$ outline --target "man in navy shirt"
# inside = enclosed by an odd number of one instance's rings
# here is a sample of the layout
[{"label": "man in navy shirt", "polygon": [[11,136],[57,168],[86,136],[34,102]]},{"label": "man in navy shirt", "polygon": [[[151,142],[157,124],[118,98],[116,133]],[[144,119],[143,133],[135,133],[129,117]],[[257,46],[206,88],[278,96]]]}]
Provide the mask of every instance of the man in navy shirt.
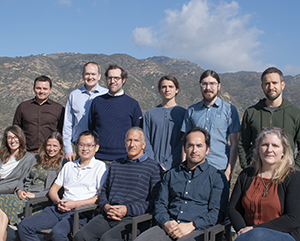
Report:
[{"label": "man in navy shirt", "polygon": [[88,124],[89,130],[97,133],[100,137],[99,145],[100,147],[95,156],[96,158],[105,161],[109,166],[113,159],[114,160],[125,157],[127,154],[124,145],[124,141],[127,130],[134,126],[142,126],[142,113],[138,102],[124,93],[123,86],[127,78],[127,71],[116,65],[109,65],[109,66],[105,73],[107,84],[109,91],[107,94],[96,97],[93,101],[90,110]]},{"label": "man in navy shirt", "polygon": [[145,240],[149,241],[164,240],[168,241],[175,240],[203,240],[202,231],[215,224],[224,220],[225,216],[229,192],[228,184],[225,176],[218,170],[207,162],[205,158],[210,149],[210,136],[208,132],[199,127],[194,127],[187,132],[183,138],[183,145],[187,160],[175,168],[166,173],[162,182],[158,197],[155,203],[154,215],[158,225],[141,234],[135,241]]}]

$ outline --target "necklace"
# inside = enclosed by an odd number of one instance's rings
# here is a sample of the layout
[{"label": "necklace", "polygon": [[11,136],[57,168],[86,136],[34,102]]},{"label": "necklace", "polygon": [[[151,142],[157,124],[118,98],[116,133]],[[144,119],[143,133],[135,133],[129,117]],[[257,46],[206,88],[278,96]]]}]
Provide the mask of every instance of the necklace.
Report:
[{"label": "necklace", "polygon": [[262,176],[261,174],[261,179],[264,186],[263,197],[267,197],[266,196],[268,192],[268,187],[271,182],[271,180],[266,186],[262,177]]}]

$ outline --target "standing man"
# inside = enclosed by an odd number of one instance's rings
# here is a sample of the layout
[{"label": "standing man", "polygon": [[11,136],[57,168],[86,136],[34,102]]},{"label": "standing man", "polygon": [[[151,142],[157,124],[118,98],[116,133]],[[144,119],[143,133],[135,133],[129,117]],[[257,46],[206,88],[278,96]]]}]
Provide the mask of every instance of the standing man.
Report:
[{"label": "standing man", "polygon": [[64,107],[60,104],[48,98],[52,90],[52,82],[50,78],[43,75],[38,77],[34,81],[34,85],[33,89],[35,93],[35,98],[20,103],[16,110],[15,115],[13,121],[13,125],[17,125],[21,127],[25,134],[26,138],[26,142],[27,150],[31,152],[37,152],[41,144],[50,133],[57,131],[62,133],[63,122],[64,118]]},{"label": "standing man", "polygon": [[[104,162],[95,159],[94,157],[95,153],[99,147],[97,143],[100,136],[88,131],[85,131],[79,135],[77,147],[78,151],[79,159],[75,161],[66,163],[63,167],[54,183],[50,189],[48,194],[54,205],[46,208],[41,212],[27,218],[22,221],[18,226],[18,233],[21,240],[39,240],[36,234],[36,232],[46,229],[52,229],[51,236],[52,240],[69,240],[67,235],[71,232],[73,224],[74,209],[81,206],[93,204],[97,201],[100,190],[105,181],[107,174],[107,167]],[[85,212],[80,217],[80,226],[84,225],[91,216],[89,212]],[[62,186],[64,189],[64,193],[62,199],[57,195]]]},{"label": "standing man", "polygon": [[[189,107],[184,120],[181,131],[186,132],[193,127],[197,126],[201,127],[210,133],[211,139],[211,146],[210,151],[206,157],[209,164],[222,171],[229,181],[236,162],[237,156],[237,146],[239,135],[240,126],[239,117],[236,107],[221,100],[218,96],[221,86],[220,79],[217,73],[212,70],[207,70],[200,76],[200,83],[201,93],[203,97],[203,100]],[[230,139],[231,147],[228,146],[228,139]]]},{"label": "standing man", "polygon": [[228,185],[224,175],[218,170],[207,163],[206,156],[210,150],[210,136],[208,132],[199,127],[194,127],[187,132],[183,138],[183,147],[186,154],[186,160],[177,167],[172,169],[165,175],[155,204],[154,215],[158,225],[146,231],[137,237],[136,241],[141,241],[145,240],[149,241],[196,240],[203,240],[202,231],[224,220],[225,216],[229,193]]},{"label": "standing man", "polygon": [[117,65],[109,65],[109,66],[105,73],[107,84],[109,91],[107,94],[96,97],[93,101],[90,110],[88,124],[89,130],[95,132],[101,137],[99,144],[100,148],[96,154],[96,158],[105,161],[108,165],[115,159],[126,157],[126,149],[124,146],[124,141],[127,130],[134,126],[141,126],[142,122],[142,113],[138,102],[124,93],[123,86],[127,78],[127,72]]},{"label": "standing man", "polygon": [[65,152],[65,158],[71,162],[73,158],[73,153],[72,142],[74,145],[76,140],[77,140],[80,133],[88,129],[88,116],[91,104],[94,98],[100,95],[107,93],[108,89],[99,86],[98,82],[101,77],[101,72],[100,67],[97,63],[93,62],[89,62],[84,65],[82,75],[84,82],[84,86],[71,92],[66,106],[63,130],[63,137]]},{"label": "standing man", "polygon": [[123,240],[126,232],[126,226],[132,223],[132,217],[144,214],[147,211],[153,211],[154,201],[158,193],[161,177],[161,168],[157,162],[149,158],[143,152],[145,145],[145,135],[143,131],[140,127],[133,127],[126,132],[125,145],[127,152],[127,157],[116,160],[111,164],[107,178],[100,195],[99,200],[99,208],[101,213],[94,218],[77,233],[75,237],[75,241],[90,240],[113,241]]},{"label": "standing man", "polygon": [[162,98],[162,104],[148,110],[145,114],[143,120],[143,126],[146,137],[146,144],[145,153],[151,158],[158,161],[164,171],[171,169],[173,167],[178,166],[181,162],[181,154],[182,146],[181,142],[182,132],[180,131],[186,110],[177,104],[175,98],[179,91],[179,85],[178,81],[174,76],[166,75],[161,78],[158,83],[158,90]]},{"label": "standing man", "polygon": [[282,98],[282,92],[285,87],[285,83],[283,80],[283,75],[281,71],[274,67],[270,67],[263,72],[261,76],[261,86],[266,98],[262,99],[256,104],[246,109],[243,118],[241,128],[241,133],[238,145],[238,150],[241,168],[244,168],[250,164],[253,154],[253,150],[255,146],[255,140],[264,127],[277,127],[282,128],[289,139],[292,149],[295,150],[295,143],[297,143],[298,149],[297,156],[295,160],[296,169],[300,170],[300,157],[299,153],[300,141],[300,110],[287,100]]}]

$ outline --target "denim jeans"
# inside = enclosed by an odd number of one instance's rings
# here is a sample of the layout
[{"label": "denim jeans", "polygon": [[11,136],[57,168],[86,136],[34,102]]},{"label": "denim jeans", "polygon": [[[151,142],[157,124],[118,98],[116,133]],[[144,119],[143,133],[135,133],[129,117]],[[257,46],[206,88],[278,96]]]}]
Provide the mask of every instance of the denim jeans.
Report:
[{"label": "denim jeans", "polygon": [[[62,212],[57,209],[57,206],[50,206],[52,207],[47,207],[41,212],[27,218],[20,222],[18,226],[18,234],[21,240],[25,240],[40,241],[40,240],[36,234],[36,232],[46,229],[52,229],[51,236],[52,234],[52,240],[56,241],[59,240],[61,241],[64,240],[68,241],[68,234],[71,232],[73,224],[73,217],[74,211],[72,210],[68,212]],[[91,212],[81,213],[80,216],[79,227],[83,226],[88,220],[88,216],[89,216]]]},{"label": "denim jeans", "polygon": [[290,234],[266,228],[262,228],[258,227],[257,228],[253,228],[253,229],[245,233],[244,233],[237,237],[236,241],[251,241],[253,240],[258,241],[262,240],[263,241],[295,241],[295,240]]}]

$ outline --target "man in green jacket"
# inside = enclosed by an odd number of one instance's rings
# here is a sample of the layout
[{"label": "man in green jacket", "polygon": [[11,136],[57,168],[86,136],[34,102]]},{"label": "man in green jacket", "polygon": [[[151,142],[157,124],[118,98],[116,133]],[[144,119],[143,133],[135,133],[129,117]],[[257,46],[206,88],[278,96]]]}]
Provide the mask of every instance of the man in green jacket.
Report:
[{"label": "man in green jacket", "polygon": [[[300,110],[286,99],[282,99],[282,92],[285,87],[285,83],[283,80],[283,75],[281,71],[274,67],[270,67],[263,72],[261,78],[261,86],[266,97],[253,106],[250,107],[245,111],[242,122],[238,147],[238,153],[241,167],[244,168],[250,164],[253,156],[253,150],[255,147],[255,140],[264,127],[277,127],[282,128],[289,139],[292,149],[295,150],[295,142],[299,148],[300,146]],[[295,161],[296,168],[300,171],[300,156],[298,150]]]}]

